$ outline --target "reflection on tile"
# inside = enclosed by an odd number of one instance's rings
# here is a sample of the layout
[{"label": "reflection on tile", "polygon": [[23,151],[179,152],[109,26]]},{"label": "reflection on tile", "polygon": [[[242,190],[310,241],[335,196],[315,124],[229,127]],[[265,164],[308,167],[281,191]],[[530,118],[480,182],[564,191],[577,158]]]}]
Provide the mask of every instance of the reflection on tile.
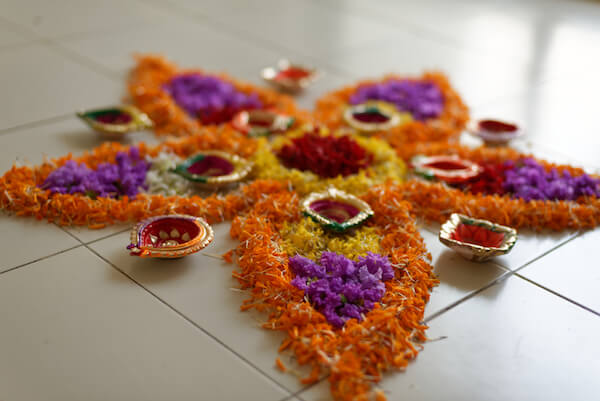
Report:
[{"label": "reflection on tile", "polygon": [[7,270],[39,259],[58,252],[80,245],[77,241],[59,228],[53,224],[48,223],[44,221],[39,221],[34,218],[9,216],[0,210],[0,225],[2,238],[0,242],[0,273]]},{"label": "reflection on tile", "polygon": [[583,74],[575,77],[555,82],[551,82],[529,90],[518,96],[505,98],[474,109],[473,114],[477,116],[483,116],[492,115],[496,117],[519,122],[523,125],[526,131],[526,140],[549,148],[572,157],[585,167],[600,168],[600,137],[595,133],[594,128],[597,124],[596,117],[595,97],[600,88],[600,80],[594,75]]},{"label": "reflection on tile", "polygon": [[[21,128],[0,135],[0,174],[3,174],[15,164],[25,166],[37,165],[43,162],[45,158],[54,158],[66,155],[71,152],[75,157],[102,144],[106,140],[101,135],[91,130],[73,115],[62,120],[41,125]],[[141,141],[148,143],[157,143],[155,136],[149,132],[136,132],[128,135],[120,142],[126,144],[134,144]]]},{"label": "reflection on tile", "polygon": [[425,311],[425,319],[431,316],[463,298],[465,296],[485,286],[506,273],[502,268],[490,262],[480,263],[468,261],[452,250],[444,246],[439,240],[436,234],[420,230],[429,251],[432,255],[432,263],[434,267],[434,271],[440,282],[439,286],[435,287],[432,291],[431,297]]},{"label": "reflection on tile", "polygon": [[[39,0],[34,1],[4,0],[0,9],[0,16],[20,25],[40,35],[51,38],[74,34],[106,32],[116,28],[134,25],[150,25],[159,21],[163,18],[163,14],[140,2],[122,2],[115,0],[94,1],[90,0],[57,0],[50,2]],[[66,18],[69,23],[64,23]]]},{"label": "reflection on tile", "polygon": [[[600,331],[600,318],[517,277],[512,277],[497,284],[430,322],[429,338],[446,338],[426,344],[414,363],[409,364],[405,372],[386,375],[380,384],[389,399],[432,400],[479,400],[500,401],[509,399],[522,400],[548,400],[585,399],[599,390],[595,374],[600,368],[600,345],[592,334]],[[331,400],[326,382],[298,395],[305,401]],[[577,375],[565,375],[564,372],[577,372]]]},{"label": "reflection on tile", "polygon": [[203,256],[202,253],[216,254],[224,252],[236,244],[225,237],[227,224],[217,225],[215,241],[199,253],[175,260],[144,259],[130,256],[125,248],[129,241],[128,233],[123,233],[91,244],[91,248],[132,277],[211,334],[291,391],[298,391],[302,386],[296,377],[288,373],[283,373],[275,368],[274,361],[279,356],[284,363],[290,362],[286,356],[278,355],[277,350],[283,337],[280,333],[271,332],[260,328],[260,323],[266,320],[265,316],[240,311],[240,306],[245,298],[244,294],[236,290],[239,286],[231,276],[233,267],[219,259]]},{"label": "reflection on tile", "polygon": [[600,286],[600,272],[598,265],[597,249],[600,238],[600,228],[585,233],[552,253],[550,258],[543,258],[519,271],[520,274],[572,300],[600,313],[600,298],[597,293]]},{"label": "reflection on tile", "polygon": [[[0,385],[3,399],[10,400],[181,400],[224,400],[249,399],[277,401],[286,396],[286,392],[244,363],[235,355],[167,308],[159,301],[109,266],[84,247],[74,250],[5,274],[0,281],[0,318],[4,325],[0,333]],[[235,378],[236,385],[231,386],[231,378]]]},{"label": "reflection on tile", "polygon": [[[237,37],[216,31],[204,24],[198,24],[183,18],[170,17],[161,22],[148,26],[114,31],[101,36],[93,36],[85,38],[73,38],[59,42],[59,44],[100,64],[107,68],[122,73],[125,81],[127,72],[134,64],[133,53],[143,54],[148,53],[163,54],[183,68],[199,68],[213,72],[225,72],[238,78],[261,84],[260,69],[277,61],[282,55],[277,52],[241,40]],[[128,39],[119,46],[114,46],[115,41],[120,41],[124,36]],[[189,41],[185,38],[195,38]]]},{"label": "reflection on tile", "polygon": [[68,114],[80,108],[89,108],[119,102],[123,89],[121,84],[60,56],[42,45],[34,44],[22,47],[0,50],[0,76],[5,77],[2,90],[13,95],[0,97],[0,107],[2,118],[0,122],[0,130],[32,122]]}]

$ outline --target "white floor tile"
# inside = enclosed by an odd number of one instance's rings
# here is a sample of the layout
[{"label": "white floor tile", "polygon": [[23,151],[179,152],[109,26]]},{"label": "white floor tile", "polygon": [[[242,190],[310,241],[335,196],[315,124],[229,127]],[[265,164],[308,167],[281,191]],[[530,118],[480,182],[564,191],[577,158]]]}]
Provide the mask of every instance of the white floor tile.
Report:
[{"label": "white floor tile", "polygon": [[441,283],[432,290],[430,301],[426,307],[425,318],[429,317],[456,302],[472,292],[478,290],[503,275],[507,272],[493,263],[488,262],[482,263],[470,262],[452,250],[444,246],[439,240],[436,234],[420,230],[429,251],[432,255],[434,271]]},{"label": "white floor tile", "polygon": [[[389,37],[395,30],[383,24],[345,13],[343,9],[335,11],[309,2],[284,0],[286,1],[251,2],[255,7],[238,7],[234,5],[226,10],[218,11],[209,11],[211,19],[241,34],[278,47],[296,51],[301,54],[329,59],[343,50],[350,49],[375,39]],[[204,3],[184,2],[183,6],[196,13],[204,13]]]},{"label": "white floor tile", "polygon": [[13,0],[4,0],[0,9],[0,16],[20,25],[42,36],[50,38],[61,37],[67,35],[104,32],[108,32],[114,29],[134,25],[150,25],[159,21],[163,18],[163,14],[154,8],[137,1],[128,1],[124,2],[116,0],[95,1],[91,0],[59,0],[50,2],[42,0],[25,1]]},{"label": "white floor tile", "polygon": [[[235,246],[237,242],[230,239],[227,234],[228,224],[216,225],[216,237],[212,244],[199,253],[176,260],[168,260],[146,259],[130,256],[125,248],[129,242],[129,233],[123,233],[91,244],[91,248],[105,257],[113,264],[141,283],[166,302],[181,312],[201,327],[248,360],[268,375],[284,385],[289,391],[296,391],[302,388],[298,379],[290,374],[281,373],[275,366],[275,359],[279,356],[277,350],[284,336],[260,328],[260,324],[267,317],[245,312],[241,312],[239,308],[246,296],[235,289],[240,287],[231,276],[233,266],[213,257],[207,257],[202,253],[219,254]],[[285,358],[281,357],[282,361],[286,362]]]},{"label": "white floor tile", "polygon": [[[577,232],[567,231],[560,232],[548,231],[537,232],[530,230],[524,229],[518,231],[518,237],[517,242],[513,248],[508,254],[496,257],[489,261],[510,270],[515,270],[553,250],[578,234]],[[440,224],[432,223],[425,228],[434,234],[436,239],[440,228]],[[432,246],[428,242],[428,247]],[[449,249],[440,244],[445,249]]]},{"label": "white floor tile", "polygon": [[[600,367],[600,347],[593,334],[600,330],[600,318],[517,277],[513,277],[492,287],[430,322],[429,338],[448,337],[424,345],[424,349],[413,363],[409,364],[405,372],[386,375],[381,384],[389,399],[430,400],[444,399],[449,401],[470,400],[500,401],[511,400],[554,401],[588,399],[590,394],[596,394],[600,389],[596,374]],[[331,400],[326,382],[298,395],[305,401]]]},{"label": "white floor tile", "polygon": [[0,50],[0,76],[4,77],[3,84],[3,92],[12,95],[0,97],[0,130],[40,120],[67,114],[82,108],[90,108],[119,102],[123,93],[123,85],[61,56],[44,46],[34,44],[22,47]]},{"label": "white floor tile", "polygon": [[[105,138],[93,131],[73,114],[73,116],[57,121],[34,126],[19,128],[0,135],[0,175],[8,170],[15,164],[25,166],[32,166],[40,164],[46,159],[61,157],[71,153],[76,157],[106,142]],[[124,144],[134,144],[141,141],[153,143],[159,143],[152,133],[145,131],[128,134],[120,142]],[[114,102],[118,105],[118,99]]]},{"label": "white floor tile", "polygon": [[83,247],[7,273],[0,277],[0,317],[3,328],[0,332],[0,396],[3,400],[145,400],[233,400],[240,399],[277,401],[288,394],[164,305]]},{"label": "white floor tile", "polygon": [[[345,81],[334,73],[326,70],[320,65],[315,65],[315,60],[290,52],[284,52],[268,49],[261,45],[254,44],[245,38],[217,31],[209,26],[204,25],[185,17],[169,15],[165,20],[151,26],[117,30],[105,35],[61,40],[59,44],[109,69],[122,74],[125,81],[126,74],[134,65],[133,54],[153,53],[167,55],[169,59],[183,68],[200,68],[210,72],[225,72],[235,77],[261,85],[266,85],[260,76],[262,68],[276,64],[280,58],[289,58],[300,64],[312,65],[324,71],[324,77],[298,97],[298,102],[301,107],[311,109],[315,100],[324,92],[341,86]],[[123,45],[115,48],[114,41],[123,41]],[[194,38],[193,42],[184,38]]]},{"label": "white floor tile", "polygon": [[600,272],[598,268],[598,262],[595,251],[600,239],[600,230],[596,229],[585,233],[552,253],[549,258],[543,258],[519,271],[520,274],[572,300],[600,313],[600,297],[597,292],[600,287]]},{"label": "white floor tile", "polygon": [[80,245],[80,243],[56,226],[45,221],[38,221],[34,218],[18,217],[8,215],[0,210],[0,254],[3,256],[0,259],[0,273],[10,269],[39,259],[58,252]]},{"label": "white floor tile", "polygon": [[29,35],[25,34],[23,31],[16,29],[16,27],[6,21],[0,20],[0,48],[7,46],[11,46],[20,45],[31,41],[35,39]]},{"label": "white floor tile", "polygon": [[600,79],[595,75],[582,74],[556,82],[551,82],[531,89],[518,96],[509,97],[495,101],[473,110],[473,116],[492,116],[518,122],[526,129],[526,140],[551,148],[572,157],[585,167],[591,167],[600,168],[600,137],[594,128],[597,122],[595,116],[596,112],[594,104],[595,95],[600,89]]}]

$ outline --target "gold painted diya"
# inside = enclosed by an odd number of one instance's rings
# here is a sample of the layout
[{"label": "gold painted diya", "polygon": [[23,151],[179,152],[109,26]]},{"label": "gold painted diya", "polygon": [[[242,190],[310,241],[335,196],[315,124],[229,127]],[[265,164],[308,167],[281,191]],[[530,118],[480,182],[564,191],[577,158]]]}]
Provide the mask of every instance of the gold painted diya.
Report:
[{"label": "gold painted diya", "polygon": [[454,250],[467,259],[477,262],[483,262],[493,257],[506,254],[514,247],[518,236],[516,230],[509,227],[496,224],[489,221],[476,219],[463,215],[454,213],[447,222],[443,224],[439,233],[439,238],[442,243]]},{"label": "gold painted diya", "polygon": [[360,104],[348,106],[345,110],[343,116],[346,123],[357,130],[364,132],[371,132],[385,130],[389,129],[393,127],[412,120],[410,113],[402,113],[398,112],[395,106],[389,103],[380,101],[368,101]]},{"label": "gold painted diya", "polygon": [[137,131],[152,127],[153,123],[147,115],[133,106],[128,105],[118,106],[106,108],[81,111],[75,114],[93,129],[108,136],[118,137],[129,132]]},{"label": "gold painted diya", "polygon": [[466,181],[477,176],[482,172],[482,168],[477,164],[468,160],[462,159],[456,156],[449,156],[445,155],[435,156],[427,156],[417,155],[411,161],[412,168],[414,173],[428,179],[436,179],[450,183],[458,183]]},{"label": "gold painted diya", "polygon": [[236,155],[216,150],[205,150],[189,158],[180,164],[177,165],[173,172],[200,186],[205,187],[217,188],[243,180],[250,172],[252,168],[252,163]]},{"label": "gold painted diya", "polygon": [[289,61],[284,59],[279,61],[276,67],[267,67],[262,70],[261,75],[264,80],[281,90],[292,92],[298,92],[308,87],[312,82],[318,78],[319,74],[316,69],[293,64]]},{"label": "gold painted diya", "polygon": [[248,111],[243,111],[235,115],[232,121],[232,125],[239,131],[247,135],[255,137],[260,136],[267,136],[273,133],[286,131],[292,126],[295,120],[294,118],[286,115],[277,113],[269,110],[252,110]]},{"label": "gold painted diya", "polygon": [[210,225],[202,218],[186,215],[166,215],[149,218],[139,223],[132,229],[130,236],[131,244],[127,247],[133,256],[160,258],[179,258],[199,251],[207,246],[214,239],[214,233]]},{"label": "gold painted diya", "polygon": [[302,201],[302,207],[303,213],[324,227],[335,231],[342,232],[350,228],[358,226],[371,217],[374,213],[369,204],[354,196],[334,188],[330,188],[324,191],[312,193]]},{"label": "gold painted diya", "polygon": [[483,119],[479,120],[471,120],[467,125],[467,131],[471,134],[480,138],[489,146],[499,146],[506,145],[511,140],[523,135],[523,131],[517,124],[491,119]]}]

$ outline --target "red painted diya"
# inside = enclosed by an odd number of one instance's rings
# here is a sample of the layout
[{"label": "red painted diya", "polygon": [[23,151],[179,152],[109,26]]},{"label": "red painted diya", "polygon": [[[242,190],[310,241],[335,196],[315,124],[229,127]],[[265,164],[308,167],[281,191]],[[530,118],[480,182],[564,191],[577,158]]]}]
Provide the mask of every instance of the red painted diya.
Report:
[{"label": "red painted diya", "polygon": [[399,113],[394,105],[380,101],[369,101],[364,103],[347,107],[344,113],[344,119],[347,124],[361,132],[370,132],[386,130],[405,122],[413,120],[409,113]]},{"label": "red painted diya", "polygon": [[293,125],[295,118],[267,110],[252,110],[250,111],[243,111],[235,115],[231,123],[237,130],[250,136],[267,136],[273,133],[286,131]]},{"label": "red painted diya", "polygon": [[248,175],[252,168],[252,163],[236,155],[218,151],[204,151],[189,158],[182,163],[176,166],[173,172],[201,186],[210,187],[218,187],[231,184],[242,180]]},{"label": "red painted diya", "polygon": [[436,179],[450,183],[461,183],[471,179],[477,176],[481,173],[482,169],[479,165],[470,161],[459,158],[455,156],[448,156],[444,155],[427,157],[427,156],[418,155],[413,158],[411,162],[414,173],[428,179]]},{"label": "red painted diya", "polygon": [[131,244],[127,247],[133,256],[163,258],[179,258],[196,252],[206,247],[214,238],[213,230],[203,218],[185,215],[166,215],[149,218],[139,223],[132,229],[130,237]]},{"label": "red painted diya", "polygon": [[77,116],[95,130],[111,137],[119,137],[126,133],[140,130],[152,127],[152,122],[147,115],[143,113],[133,106],[116,106],[114,107],[77,112]]},{"label": "red painted diya", "polygon": [[484,119],[480,120],[471,120],[467,126],[468,132],[475,136],[480,137],[486,144],[494,146],[495,145],[504,145],[513,139],[524,134],[517,124],[490,119]]},{"label": "red painted diya", "polygon": [[315,69],[302,66],[290,63],[288,60],[280,60],[277,67],[268,67],[262,70],[261,76],[266,81],[282,90],[294,92],[297,92],[306,88],[319,76]]},{"label": "red painted diya", "polygon": [[370,206],[365,202],[354,196],[334,188],[330,188],[326,191],[310,194],[302,203],[303,213],[326,228],[341,232],[359,225],[371,217],[374,213]]},{"label": "red painted diya", "polygon": [[517,232],[512,228],[500,225],[484,220],[475,219],[459,214],[452,214],[450,218],[441,228],[439,235],[440,241],[466,258],[473,261],[482,262],[492,257],[508,253],[517,241]]}]

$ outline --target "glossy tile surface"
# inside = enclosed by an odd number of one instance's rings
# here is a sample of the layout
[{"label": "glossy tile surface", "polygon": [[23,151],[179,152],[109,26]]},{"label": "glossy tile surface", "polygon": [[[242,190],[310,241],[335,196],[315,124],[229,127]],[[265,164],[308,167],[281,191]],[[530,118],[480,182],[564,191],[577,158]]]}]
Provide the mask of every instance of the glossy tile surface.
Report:
[{"label": "glossy tile surface", "polygon": [[[0,316],[3,328],[0,334],[0,347],[3,356],[0,361],[0,396],[4,400],[78,400],[128,399],[133,400],[162,400],[171,398],[185,400],[211,399],[226,400],[246,398],[277,401],[288,394],[281,388],[261,375],[211,338],[177,315],[172,310],[86,249],[80,248],[7,273],[0,279]],[[235,378],[236,385],[232,386],[224,377]],[[203,368],[209,360],[211,369]]]},{"label": "glossy tile surface", "polygon": [[552,254],[552,260],[543,258],[519,271],[521,275],[572,300],[589,308],[600,314],[600,297],[597,292],[600,287],[600,272],[598,268],[598,261],[594,255],[600,240],[600,232],[597,230],[584,233],[579,237],[565,245]]},{"label": "glossy tile surface", "polygon": [[[389,399],[432,400],[483,400],[498,401],[510,399],[545,400],[583,399],[600,389],[594,373],[600,369],[598,357],[600,347],[592,334],[600,329],[600,318],[517,277],[510,277],[429,322],[428,336],[434,341],[425,344],[424,349],[404,372],[386,375],[381,385]],[[298,395],[305,401],[328,400],[328,383],[323,383]],[[577,375],[565,375],[564,371],[577,372]]]},{"label": "glossy tile surface", "polygon": [[[446,73],[476,117],[505,118],[522,124],[527,134],[511,146],[550,161],[582,166],[589,172],[600,172],[600,132],[597,121],[600,57],[600,5],[599,1],[391,0],[153,0],[109,1],[75,0],[42,1],[0,0],[0,174],[16,165],[33,165],[71,152],[77,156],[105,141],[73,116],[76,110],[121,103],[126,95],[125,81],[135,53],[158,53],[186,68],[202,68],[262,85],[260,70],[285,58],[320,69],[325,75],[295,100],[307,110],[324,92],[388,72],[415,74],[436,68]],[[332,399],[326,382],[307,389],[294,374],[307,375],[289,356],[276,354],[282,335],[259,328],[266,316],[238,310],[245,297],[231,275],[234,268],[219,257],[238,244],[229,237],[229,223],[215,225],[215,241],[201,252],[175,261],[149,260],[128,256],[129,224],[111,226],[100,230],[56,225],[0,214],[0,401],[59,400],[190,400],[307,401]],[[404,373],[387,374],[381,384],[389,400],[587,400],[599,393],[600,350],[594,335],[600,331],[599,275],[596,250],[600,231],[551,233],[522,231],[513,252],[484,263],[468,262],[438,241],[438,225],[423,225],[421,230],[440,284],[434,288],[424,314],[431,340]],[[130,134],[122,143],[158,142],[150,132]],[[274,366],[277,356],[295,373],[282,373]],[[465,134],[461,142],[476,146],[481,143]]]},{"label": "glossy tile surface", "polygon": [[0,74],[3,78],[3,91],[12,95],[0,97],[0,108],[2,115],[0,122],[0,130],[69,114],[80,108],[89,108],[107,105],[119,100],[123,91],[121,83],[114,81],[99,73],[60,55],[47,46],[39,44],[32,44],[21,47],[12,47],[0,50]]},{"label": "glossy tile surface", "polygon": [[129,233],[122,233],[91,244],[92,249],[102,255],[111,263],[181,312],[229,348],[254,364],[259,369],[280,382],[291,391],[297,391],[302,388],[295,377],[281,373],[274,365],[279,345],[283,337],[277,333],[269,332],[259,328],[262,316],[241,312],[239,308],[246,296],[235,288],[239,286],[231,275],[234,266],[225,263],[217,256],[236,246],[237,242],[229,238],[228,224],[215,225],[215,241],[199,253],[175,260],[144,259],[130,256],[125,248],[129,241]]}]

